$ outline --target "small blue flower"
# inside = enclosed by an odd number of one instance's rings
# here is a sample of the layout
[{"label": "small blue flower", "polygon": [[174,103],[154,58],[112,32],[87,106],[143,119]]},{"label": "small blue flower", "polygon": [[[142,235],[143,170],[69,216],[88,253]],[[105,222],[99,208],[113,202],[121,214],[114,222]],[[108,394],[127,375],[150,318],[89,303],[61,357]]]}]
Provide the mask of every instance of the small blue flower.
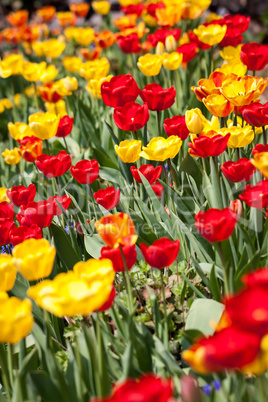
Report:
[{"label": "small blue flower", "polygon": [[65,229],[66,233],[69,234],[69,228],[66,224]]},{"label": "small blue flower", "polygon": [[214,380],[212,383],[212,384],[216,391],[220,391],[221,389],[221,382],[218,380]]},{"label": "small blue flower", "polygon": [[2,249],[1,254],[11,254],[11,250],[12,251],[14,247],[13,244],[9,244],[9,246],[2,246]]},{"label": "small blue flower", "polygon": [[203,391],[206,396],[210,396],[211,392],[212,392],[212,388],[210,384],[205,384],[202,388]]},{"label": "small blue flower", "polygon": [[4,246],[2,246],[2,249],[1,254],[6,254],[6,250]]}]

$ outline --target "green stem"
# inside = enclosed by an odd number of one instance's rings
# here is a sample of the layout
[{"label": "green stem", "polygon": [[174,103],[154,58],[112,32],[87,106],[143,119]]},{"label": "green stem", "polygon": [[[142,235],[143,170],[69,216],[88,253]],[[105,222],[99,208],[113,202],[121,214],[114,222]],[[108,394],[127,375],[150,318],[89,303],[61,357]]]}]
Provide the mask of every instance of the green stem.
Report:
[{"label": "green stem", "polygon": [[264,375],[262,376],[257,376],[256,379],[257,386],[258,392],[258,401],[261,402],[265,402],[267,401],[265,393],[265,389],[266,384],[264,384]]},{"label": "green stem", "polygon": [[64,144],[67,152],[70,156],[70,153],[67,142],[65,137],[63,137]]},{"label": "green stem", "polygon": [[266,128],[265,130],[265,126],[262,126],[263,136],[263,140],[265,145],[267,145],[268,143],[268,134]]},{"label": "green stem", "polygon": [[225,261],[223,253],[222,245],[220,241],[218,244],[218,247],[221,260],[223,273],[224,279],[225,292],[227,296],[228,296],[230,292],[229,288],[229,284],[227,272]]},{"label": "green stem", "polygon": [[165,293],[164,274],[164,273],[163,269],[160,270],[161,276],[161,288],[163,301],[164,315],[164,344],[166,347],[168,351],[169,349],[169,334],[168,330],[167,313],[166,302]]},{"label": "green stem", "polygon": [[98,219],[96,208],[95,201],[93,194],[92,187],[91,189],[91,184],[89,184],[90,197],[91,197],[93,205],[93,206],[94,211],[96,222]]},{"label": "green stem", "polygon": [[180,98],[182,102],[183,100],[183,95],[181,79],[179,69],[177,69],[176,71],[175,69],[175,74],[176,92],[176,106],[178,107],[179,111],[180,114],[181,112],[181,108],[179,100]]},{"label": "green stem", "polygon": [[11,387],[13,390],[14,385],[14,381],[13,364],[13,346],[12,344],[8,344],[7,346],[8,356],[8,365],[9,375]]},{"label": "green stem", "polygon": [[98,390],[98,395],[99,397],[103,397],[104,395],[103,393],[101,384],[103,383],[103,357],[102,340],[101,336],[100,317],[100,313],[98,312],[97,311],[96,328],[98,349],[98,367],[99,371],[98,375],[100,382],[99,380],[97,384]]},{"label": "green stem", "polygon": [[125,270],[123,274],[125,282],[125,284],[127,292],[128,302],[130,315],[132,315],[134,311],[132,297],[132,289],[130,281],[129,273],[128,268],[122,246],[120,244],[119,248],[120,248],[121,255],[123,262],[124,266],[124,270]]},{"label": "green stem", "polygon": [[157,116],[158,132],[158,133],[161,138],[161,112],[159,111],[157,111]]},{"label": "green stem", "polygon": [[171,173],[173,182],[174,189],[177,190],[176,174],[172,165],[171,160],[169,157],[168,162]]},{"label": "green stem", "polygon": [[[8,369],[4,361],[2,361],[1,354],[0,352],[0,361],[1,371],[3,383],[5,389],[8,402],[10,402],[12,401],[11,397],[10,388],[9,378],[8,373]],[[4,344],[3,347],[4,349]]]},{"label": "green stem", "polygon": [[45,141],[47,149],[48,155],[51,155],[50,150],[49,143],[47,139]]}]

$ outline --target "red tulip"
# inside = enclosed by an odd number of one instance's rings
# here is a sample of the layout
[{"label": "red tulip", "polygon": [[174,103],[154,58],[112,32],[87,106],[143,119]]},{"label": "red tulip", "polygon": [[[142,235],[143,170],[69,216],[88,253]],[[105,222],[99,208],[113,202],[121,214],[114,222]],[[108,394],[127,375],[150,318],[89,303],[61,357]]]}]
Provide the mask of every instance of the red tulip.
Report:
[{"label": "red tulip", "polygon": [[266,286],[256,286],[242,290],[240,293],[225,299],[226,312],[231,321],[235,323],[235,325],[245,331],[252,332],[260,336],[261,337],[267,334],[268,328],[268,294]]},{"label": "red tulip", "polygon": [[180,240],[175,240],[174,242],[167,238],[162,238],[155,241],[150,247],[143,243],[139,246],[147,263],[151,266],[155,268],[161,269],[170,266],[174,262],[178,255],[180,247]]},{"label": "red tulip", "polygon": [[139,52],[141,47],[140,45],[139,38],[137,34],[138,33],[132,33],[130,34],[125,36],[121,36],[121,35],[117,37],[117,43],[120,49],[126,54],[134,53],[138,53]]},{"label": "red tulip", "polygon": [[99,166],[98,162],[94,159],[90,160],[82,160],[78,162],[75,166],[70,168],[71,173],[75,180],[82,184],[90,184],[94,182],[98,177],[99,173]]},{"label": "red tulip", "polygon": [[226,150],[228,141],[230,137],[230,134],[228,134],[224,136],[220,135],[216,135],[210,138],[205,136],[198,137],[193,140],[193,145],[192,143],[188,143],[188,144],[190,148],[189,152],[191,156],[206,158],[204,157],[218,156]]},{"label": "red tulip", "polygon": [[176,89],[172,86],[169,88],[163,89],[159,84],[153,83],[145,86],[140,95],[143,101],[147,103],[149,110],[154,111],[161,111],[165,110],[169,108],[174,104],[176,95]]},{"label": "red tulip", "polygon": [[256,153],[268,152],[268,144],[266,145],[261,144],[257,144],[253,150],[252,151],[253,155],[258,154]]},{"label": "red tulip", "polygon": [[147,164],[149,165],[142,165],[138,170],[135,166],[131,166],[130,170],[131,170],[132,175],[134,178],[138,183],[142,183],[142,180],[139,174],[139,171],[142,175],[143,174],[150,184],[151,184],[157,181],[161,175],[162,171],[162,166],[157,166],[155,169],[153,165]]},{"label": "red tulip", "polygon": [[242,43],[243,39],[243,37],[239,28],[235,27],[227,27],[227,30],[223,40],[218,44],[223,47],[231,46],[235,47]]},{"label": "red tulip", "polygon": [[124,107],[119,107],[115,108],[113,117],[115,122],[116,126],[125,131],[136,131],[140,129],[145,126],[149,119],[148,105],[145,103],[142,105],[134,102],[130,102],[123,106]]},{"label": "red tulip", "polygon": [[46,201],[40,201],[38,202],[31,202],[25,206],[21,206],[21,210],[16,217],[19,222],[21,226],[30,226],[34,224],[38,225],[41,228],[50,226],[53,218],[53,206],[50,202]]},{"label": "red tulip", "polygon": [[53,207],[53,215],[57,215],[57,216],[62,214],[62,210],[60,208],[58,204],[59,203],[64,210],[67,210],[69,207],[71,202],[71,198],[66,195],[65,195],[61,197],[57,196],[50,197],[49,196],[48,201]]},{"label": "red tulip", "polygon": [[35,163],[38,168],[46,177],[51,178],[61,176],[67,172],[70,168],[71,164],[71,159],[70,155],[67,154],[66,151],[60,151],[58,155],[54,156],[43,154],[39,155]]},{"label": "red tulip", "polygon": [[229,180],[234,183],[242,181],[249,181],[251,178],[253,174],[256,169],[255,168],[247,158],[240,158],[237,162],[229,161],[225,162],[221,168],[222,171],[225,177]]},{"label": "red tulip", "polygon": [[171,402],[175,400],[172,397],[173,391],[173,387],[171,379],[162,379],[157,377],[153,374],[147,374],[142,376],[138,380],[132,379],[127,379],[114,387],[112,395],[103,399],[95,398],[91,402],[156,402]]},{"label": "red tulip", "polygon": [[126,103],[135,101],[140,93],[140,90],[131,74],[126,75],[122,75],[114,76],[109,82],[107,81],[103,82],[101,86],[101,93],[103,101],[106,105],[114,108],[117,107],[123,107]]},{"label": "red tulip", "polygon": [[[179,39],[181,34],[181,30],[177,28],[176,28],[172,30],[164,28],[161,28],[157,30],[152,34],[149,34],[147,38],[148,42],[154,47],[156,47],[159,41],[160,42],[164,44],[165,44],[166,38],[169,36],[173,36],[177,42]],[[150,7],[154,5],[149,5],[147,11]],[[158,5],[160,4],[159,2]]]},{"label": "red tulip", "polygon": [[74,118],[67,115],[66,115],[60,119],[57,131],[56,137],[61,137],[59,138],[65,137],[71,133],[73,125],[73,122]]},{"label": "red tulip", "polygon": [[[101,258],[107,258],[111,260],[113,264],[113,268],[115,272],[121,272],[125,271],[125,269],[120,248],[102,247],[101,252]],[[129,271],[132,268],[135,263],[137,258],[137,254],[135,245],[131,245],[133,246],[122,246],[122,251]]]},{"label": "red tulip", "polygon": [[43,146],[43,141],[36,137],[32,136],[33,137],[25,137],[22,139],[17,141],[21,144],[18,150],[18,151],[21,156],[25,161],[30,162],[34,162],[37,158],[42,152]]},{"label": "red tulip", "polygon": [[268,45],[262,45],[255,42],[250,43],[242,45],[240,56],[242,63],[246,65],[249,70],[262,70],[268,63]]},{"label": "red tulip", "polygon": [[177,48],[177,52],[183,54],[183,63],[186,63],[190,61],[196,56],[198,49],[198,47],[196,43],[192,42],[193,43],[187,43],[182,45]]},{"label": "red tulip", "polygon": [[195,215],[195,226],[198,232],[207,240],[212,243],[219,242],[226,240],[231,236],[235,228],[237,219],[236,214],[228,208],[221,209],[212,208],[205,211],[207,212],[201,211]]},{"label": "red tulip", "polygon": [[102,312],[108,310],[112,307],[116,294],[116,292],[114,286],[113,286],[109,297],[107,301],[103,304],[104,305],[97,310],[100,312]]},{"label": "red tulip", "polygon": [[124,14],[128,15],[130,14],[134,14],[138,16],[136,17],[140,17],[142,13],[145,9],[146,8],[145,4],[141,3],[136,5],[131,5],[123,7],[122,6],[120,7]]},{"label": "red tulip", "polygon": [[239,109],[239,111],[242,115],[245,121],[249,124],[253,126],[259,127],[264,126],[268,124],[268,101],[267,103],[263,105],[257,102],[253,102],[255,103],[250,103],[249,105],[243,106]]},{"label": "red tulip", "polygon": [[[221,25],[227,25],[227,27],[235,28],[239,29],[239,30],[241,34],[247,30],[249,25],[250,21],[251,18],[240,14],[233,14],[235,15],[228,14],[223,17],[221,21]],[[214,24],[218,24],[219,23],[217,19]]]},{"label": "red tulip", "polygon": [[189,131],[186,124],[185,117],[186,116],[182,116],[178,115],[171,118],[168,118],[164,120],[164,129],[168,137],[173,135],[178,136],[181,140],[185,140],[188,136],[189,135]]},{"label": "red tulip", "polygon": [[0,245],[6,245],[10,243],[10,235],[11,231],[15,229],[16,227],[15,223],[11,220],[4,218],[0,218]]},{"label": "red tulip", "polygon": [[[2,202],[0,202],[0,218],[7,219],[13,221],[14,219],[14,205],[9,203],[10,202],[4,201]],[[11,190],[6,190],[9,191]]]},{"label": "red tulip", "polygon": [[230,203],[229,208],[235,213],[237,217],[241,217],[243,212],[242,204],[240,200],[238,199],[234,200],[236,201],[230,201]]},{"label": "red tulip", "polygon": [[247,204],[248,206],[253,207],[259,209],[267,208],[268,206],[268,180],[261,180],[255,185],[247,185],[245,188],[243,193],[239,195],[239,198]]},{"label": "red tulip", "polygon": [[248,287],[254,287],[259,286],[268,287],[268,268],[266,267],[259,269],[258,270],[245,275],[242,278],[242,282]]},{"label": "red tulip", "polygon": [[[148,14],[155,18],[156,18],[156,13],[157,9],[164,8],[167,6],[163,2],[159,1],[161,2],[149,4],[147,7],[147,10]],[[157,31],[160,31],[160,29],[156,31],[155,30],[155,35]],[[148,36],[150,36],[149,34]]]},{"label": "red tulip", "polygon": [[161,200],[162,195],[164,188],[161,184],[162,183],[156,182],[152,184],[151,185],[151,186],[153,190],[159,199]]},{"label": "red tulip", "polygon": [[111,209],[117,206],[119,202],[120,196],[120,189],[116,190],[113,186],[110,186],[105,189],[101,189],[94,193],[94,197],[97,203],[103,207],[107,210]]},{"label": "red tulip", "polygon": [[11,190],[7,189],[6,193],[8,197],[13,203],[15,205],[18,207],[23,206],[21,205],[26,205],[34,200],[36,193],[36,188],[34,184],[30,184],[28,188],[21,185],[12,187]]},{"label": "red tulip", "polygon": [[[209,374],[215,372],[220,372],[229,369],[237,369],[247,365],[255,360],[260,350],[260,338],[255,334],[249,333],[237,327],[232,325],[221,330],[210,337],[201,339],[191,347],[183,353],[183,359],[195,369],[205,374]],[[240,307],[244,312],[244,307],[240,306]],[[200,352],[200,358],[196,357]]]},{"label": "red tulip", "polygon": [[16,227],[10,231],[10,241],[14,246],[21,243],[25,240],[33,238],[36,239],[41,239],[42,237],[42,231],[40,227],[35,224],[34,224],[30,226],[22,226]]}]

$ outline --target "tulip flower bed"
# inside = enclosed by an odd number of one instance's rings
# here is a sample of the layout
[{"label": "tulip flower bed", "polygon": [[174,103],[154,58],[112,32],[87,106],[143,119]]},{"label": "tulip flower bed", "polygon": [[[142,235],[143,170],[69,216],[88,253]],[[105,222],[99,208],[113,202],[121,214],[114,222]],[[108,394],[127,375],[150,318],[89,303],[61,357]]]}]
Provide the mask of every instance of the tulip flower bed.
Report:
[{"label": "tulip flower bed", "polygon": [[0,354],[0,401],[89,402],[171,402],[232,401],[267,402],[268,395],[268,105],[265,101],[265,92],[268,82],[263,70],[268,64],[268,46],[249,41],[248,29],[251,18],[241,15],[218,15],[207,12],[211,0],[166,0],[160,1],[120,0],[121,17],[113,18],[108,1],[92,1],[92,7],[101,19],[101,26],[93,29],[85,19],[90,6],[86,3],[71,4],[69,12],[58,12],[51,6],[39,8],[33,22],[28,21],[28,11],[22,10],[6,15],[6,28],[1,31],[0,90],[1,135],[0,152]]}]

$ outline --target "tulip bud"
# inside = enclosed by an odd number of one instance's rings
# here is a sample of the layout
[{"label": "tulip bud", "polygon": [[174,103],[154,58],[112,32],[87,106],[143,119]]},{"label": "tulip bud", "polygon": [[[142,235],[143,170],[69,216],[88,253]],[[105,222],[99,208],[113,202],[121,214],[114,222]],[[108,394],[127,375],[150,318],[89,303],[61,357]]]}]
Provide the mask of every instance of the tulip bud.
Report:
[{"label": "tulip bud", "polygon": [[168,52],[170,53],[176,51],[177,47],[177,43],[173,35],[169,35],[169,37],[168,35],[165,41],[165,46]]},{"label": "tulip bud", "polygon": [[161,56],[163,55],[165,51],[165,47],[163,43],[162,42],[158,42],[156,48],[156,54]]},{"label": "tulip bud", "polygon": [[189,375],[183,375],[180,380],[181,386],[181,396],[183,401],[186,402],[197,402],[201,401],[201,397],[197,381],[193,376]]},{"label": "tulip bud", "polygon": [[243,209],[241,201],[238,199],[234,200],[236,201],[231,201],[230,204],[230,209],[238,216],[236,217],[241,217],[243,212]]},{"label": "tulip bud", "polygon": [[204,127],[205,119],[200,109],[196,108],[187,111],[185,116],[186,118],[186,124],[189,131],[194,134],[198,135],[202,131]]}]

